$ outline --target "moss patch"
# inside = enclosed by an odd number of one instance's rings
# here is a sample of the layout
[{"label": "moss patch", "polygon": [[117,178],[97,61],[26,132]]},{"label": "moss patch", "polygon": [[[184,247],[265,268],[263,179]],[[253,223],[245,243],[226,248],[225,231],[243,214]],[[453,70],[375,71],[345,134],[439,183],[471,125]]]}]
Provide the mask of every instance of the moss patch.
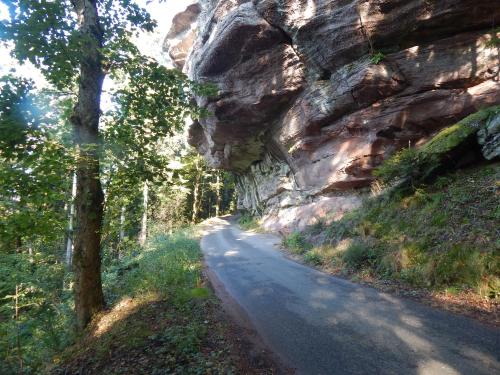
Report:
[{"label": "moss patch", "polygon": [[485,125],[488,119],[500,112],[500,106],[495,106],[482,110],[467,117],[456,124],[444,129],[437,134],[428,142],[419,149],[410,148],[401,150],[387,160],[379,167],[374,172],[375,176],[379,178],[382,183],[389,185],[402,181],[413,186],[417,185],[426,181],[447,163],[454,162],[452,155],[454,151],[466,145],[469,140]]}]

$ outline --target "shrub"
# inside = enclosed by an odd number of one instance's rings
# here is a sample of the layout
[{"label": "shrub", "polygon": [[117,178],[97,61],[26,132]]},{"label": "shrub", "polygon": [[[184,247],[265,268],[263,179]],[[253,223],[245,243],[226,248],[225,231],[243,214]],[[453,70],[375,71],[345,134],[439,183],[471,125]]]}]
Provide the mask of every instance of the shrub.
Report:
[{"label": "shrub", "polygon": [[304,260],[308,263],[312,264],[313,265],[319,265],[323,264],[323,257],[314,249],[309,251],[304,254]]},{"label": "shrub", "polygon": [[253,216],[248,213],[244,213],[239,219],[238,222],[241,228],[245,230],[254,230],[260,228],[259,223],[257,219]]},{"label": "shrub", "polygon": [[374,52],[371,56],[370,60],[373,64],[378,65],[379,63],[385,59],[385,54],[379,51],[378,52]]},{"label": "shrub", "polygon": [[311,249],[311,245],[306,242],[304,238],[300,232],[294,232],[289,235],[283,238],[283,245],[294,253],[298,254],[302,254],[308,250]]},{"label": "shrub", "polygon": [[355,240],[357,241],[353,241],[343,254],[343,259],[347,266],[352,269],[359,270],[373,263],[376,258],[376,253],[374,247],[370,246],[366,243],[360,240]]}]

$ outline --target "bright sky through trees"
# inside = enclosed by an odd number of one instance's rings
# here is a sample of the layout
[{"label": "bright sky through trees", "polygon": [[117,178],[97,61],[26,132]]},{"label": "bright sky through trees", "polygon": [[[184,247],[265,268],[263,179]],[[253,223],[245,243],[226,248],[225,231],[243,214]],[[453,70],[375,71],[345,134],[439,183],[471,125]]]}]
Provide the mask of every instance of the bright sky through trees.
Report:
[{"label": "bright sky through trees", "polygon": [[[166,54],[162,50],[163,39],[167,33],[171,25],[172,18],[178,13],[185,9],[188,5],[194,2],[194,0],[165,0],[160,2],[159,0],[136,0],[136,3],[146,8],[157,22],[158,25],[154,33],[149,33],[143,32],[135,42],[141,53],[154,57],[161,63],[171,67],[170,61],[166,58]],[[29,62],[19,65],[16,59],[12,58],[9,54],[11,47],[4,44],[0,44],[0,76],[7,74],[10,70],[15,68],[16,75],[32,79],[38,88],[48,85],[42,74]],[[106,93],[113,84],[108,77],[104,84],[104,91],[102,101],[102,107],[104,111],[110,108],[110,100]],[[4,19],[8,18],[8,9],[4,2],[0,0],[0,19]]]}]

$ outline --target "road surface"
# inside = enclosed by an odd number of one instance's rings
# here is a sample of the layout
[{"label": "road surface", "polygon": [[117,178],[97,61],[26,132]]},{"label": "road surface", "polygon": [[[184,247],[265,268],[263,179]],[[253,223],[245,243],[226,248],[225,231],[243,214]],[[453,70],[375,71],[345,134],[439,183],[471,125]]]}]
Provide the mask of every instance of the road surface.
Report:
[{"label": "road surface", "polygon": [[425,306],[409,300],[399,298],[325,274],[287,259],[277,248],[280,242],[277,236],[241,231],[231,218],[212,219],[201,242],[207,265],[227,291],[246,313],[263,341],[290,367],[295,369],[297,374],[317,375],[352,374],[455,374],[486,375],[500,374],[500,330],[474,321]]}]

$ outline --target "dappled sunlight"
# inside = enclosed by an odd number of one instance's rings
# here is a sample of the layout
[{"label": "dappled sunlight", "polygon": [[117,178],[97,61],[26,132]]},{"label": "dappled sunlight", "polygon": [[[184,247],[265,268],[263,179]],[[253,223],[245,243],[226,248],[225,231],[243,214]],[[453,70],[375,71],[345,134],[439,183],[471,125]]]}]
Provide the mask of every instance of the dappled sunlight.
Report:
[{"label": "dappled sunlight", "polygon": [[230,251],[226,251],[224,254],[225,257],[229,257],[238,255],[239,253],[239,251],[231,250]]},{"label": "dappled sunlight", "polygon": [[461,373],[457,371],[450,366],[442,362],[435,360],[429,360],[427,361],[423,361],[423,363],[419,363],[418,370],[417,374],[422,375],[432,374],[455,375],[460,375]]},{"label": "dappled sunlight", "polygon": [[299,2],[300,7],[295,8],[292,6],[296,4],[292,4],[287,6],[290,7],[285,11],[286,18],[286,22],[290,24],[294,24],[298,28],[302,27],[308,24],[316,15],[316,0],[307,0]]},{"label": "dappled sunlight", "polygon": [[108,312],[104,313],[96,319],[94,328],[92,333],[92,337],[98,338],[107,333],[117,324],[126,319],[131,315],[138,311],[143,306],[158,300],[159,296],[155,293],[147,293],[139,298],[134,298],[126,297],[121,300]]}]

